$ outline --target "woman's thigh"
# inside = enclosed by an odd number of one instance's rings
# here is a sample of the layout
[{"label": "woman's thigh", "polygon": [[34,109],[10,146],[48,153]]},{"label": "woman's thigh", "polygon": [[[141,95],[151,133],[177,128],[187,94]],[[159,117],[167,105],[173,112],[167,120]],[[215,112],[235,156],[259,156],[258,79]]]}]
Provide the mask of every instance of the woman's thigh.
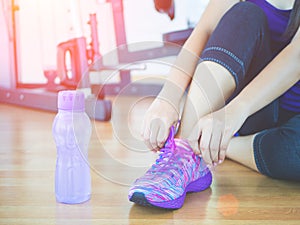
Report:
[{"label": "woman's thigh", "polygon": [[213,61],[225,67],[235,79],[236,87],[235,95],[264,68],[272,59],[271,42],[267,19],[262,9],[253,3],[247,2],[242,2],[235,5],[226,12],[211,35],[201,55],[201,61]]}]

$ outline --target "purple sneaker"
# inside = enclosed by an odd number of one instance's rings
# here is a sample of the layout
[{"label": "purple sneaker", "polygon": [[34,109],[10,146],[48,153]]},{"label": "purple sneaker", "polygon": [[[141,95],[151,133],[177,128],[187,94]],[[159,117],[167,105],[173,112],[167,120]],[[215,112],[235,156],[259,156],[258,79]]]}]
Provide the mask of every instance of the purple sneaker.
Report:
[{"label": "purple sneaker", "polygon": [[210,187],[212,181],[212,177],[211,173],[201,158],[194,154],[187,141],[180,139],[174,139],[174,128],[172,127],[169,137],[165,145],[165,147],[160,150],[161,153],[155,164],[140,178],[135,181],[129,192],[129,200],[138,204],[146,206],[152,206],[170,209],[177,209],[182,207],[187,192],[200,192]]}]

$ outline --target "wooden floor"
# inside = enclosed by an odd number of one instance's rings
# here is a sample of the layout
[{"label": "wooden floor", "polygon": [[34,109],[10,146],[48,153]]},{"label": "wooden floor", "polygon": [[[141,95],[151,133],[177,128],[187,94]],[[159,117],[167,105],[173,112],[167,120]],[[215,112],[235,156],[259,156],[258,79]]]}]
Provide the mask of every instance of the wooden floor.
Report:
[{"label": "wooden floor", "polygon": [[119,97],[113,100],[114,108],[111,122],[92,121],[93,131],[89,152],[92,178],[92,195],[91,200],[83,204],[75,205],[60,204],[56,202],[54,192],[54,177],[56,154],[56,150],[51,131],[54,113],[22,108],[10,105],[0,104],[0,224],[11,225],[17,224],[24,225],[40,225],[49,224],[54,225],[127,224],[133,225],[138,224],[148,225],[161,224],[167,225],[176,224],[225,224],[253,224],[257,225],[300,224],[300,184],[269,179],[240,165],[228,160],[213,171],[214,176],[211,188],[200,193],[188,194],[184,206],[180,210],[171,211],[138,206],[128,201],[127,196],[129,186],[137,177],[142,175],[156,157],[155,153],[148,152],[138,135],[138,129],[143,114],[152,99],[144,99]]}]

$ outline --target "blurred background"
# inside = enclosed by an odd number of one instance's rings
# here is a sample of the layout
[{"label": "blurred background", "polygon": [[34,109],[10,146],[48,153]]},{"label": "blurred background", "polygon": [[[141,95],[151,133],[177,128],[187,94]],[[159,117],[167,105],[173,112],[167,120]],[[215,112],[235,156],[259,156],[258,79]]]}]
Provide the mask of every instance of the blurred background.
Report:
[{"label": "blurred background", "polygon": [[[104,61],[110,63],[118,63],[118,55],[108,54],[116,49],[117,46],[115,30],[119,28],[114,24],[113,11],[113,5],[111,1],[99,0],[21,0],[15,1],[1,0],[0,9],[0,47],[1,51],[0,62],[0,73],[5,74],[12,73],[11,62],[14,58],[12,55],[10,42],[16,41],[16,49],[12,52],[16,55],[18,71],[18,82],[23,83],[45,83],[46,79],[43,73],[44,68],[57,68],[57,45],[73,38],[84,36],[89,43],[91,32],[88,22],[90,13],[96,13],[99,50],[102,55],[110,55]],[[144,42],[153,42],[152,44],[144,45],[133,45],[127,50],[132,51],[143,48],[151,48],[159,46],[163,40],[163,34],[174,31],[187,29],[195,26],[208,0],[175,0],[173,16],[157,8],[170,3],[164,1],[142,0],[125,0],[121,1],[123,5],[123,20],[125,27],[125,37],[128,44]],[[162,74],[165,72],[160,70],[158,65],[148,68],[147,74]],[[1,86],[9,87],[10,80],[2,75],[0,79]],[[16,21],[12,21],[11,11],[15,12],[13,16]]]}]

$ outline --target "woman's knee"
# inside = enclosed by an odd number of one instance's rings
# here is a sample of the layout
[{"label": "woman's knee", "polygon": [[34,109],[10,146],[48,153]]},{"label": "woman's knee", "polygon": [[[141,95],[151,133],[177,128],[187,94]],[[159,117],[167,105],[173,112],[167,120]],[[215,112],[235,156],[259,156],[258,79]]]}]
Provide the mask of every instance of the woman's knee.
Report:
[{"label": "woman's knee", "polygon": [[262,22],[267,22],[267,18],[264,12],[260,7],[253,3],[249,2],[240,2],[236,4],[228,11],[227,15],[232,15],[235,20],[239,22],[246,22],[248,25],[253,24],[257,21],[257,22],[261,23]]},{"label": "woman's knee", "polygon": [[264,12],[260,7],[253,3],[249,2],[241,2],[236,4],[226,12],[222,18],[219,23],[219,27],[226,27],[227,31],[232,32],[237,36],[242,36],[254,34],[255,36],[259,35],[264,35],[268,29],[268,22],[267,17]]},{"label": "woman's knee", "polygon": [[[266,17],[264,13],[259,7],[252,3],[248,2],[242,2],[235,5],[224,15],[211,35],[201,55],[201,59],[204,61],[213,61],[223,66],[230,72],[234,79],[237,91],[241,90],[245,84],[246,79],[247,80],[254,75],[248,73],[250,66],[253,61],[253,56],[262,52],[267,52],[267,45],[265,42],[269,41],[268,26],[267,27]],[[267,59],[263,59],[260,61],[264,62]]]}]

